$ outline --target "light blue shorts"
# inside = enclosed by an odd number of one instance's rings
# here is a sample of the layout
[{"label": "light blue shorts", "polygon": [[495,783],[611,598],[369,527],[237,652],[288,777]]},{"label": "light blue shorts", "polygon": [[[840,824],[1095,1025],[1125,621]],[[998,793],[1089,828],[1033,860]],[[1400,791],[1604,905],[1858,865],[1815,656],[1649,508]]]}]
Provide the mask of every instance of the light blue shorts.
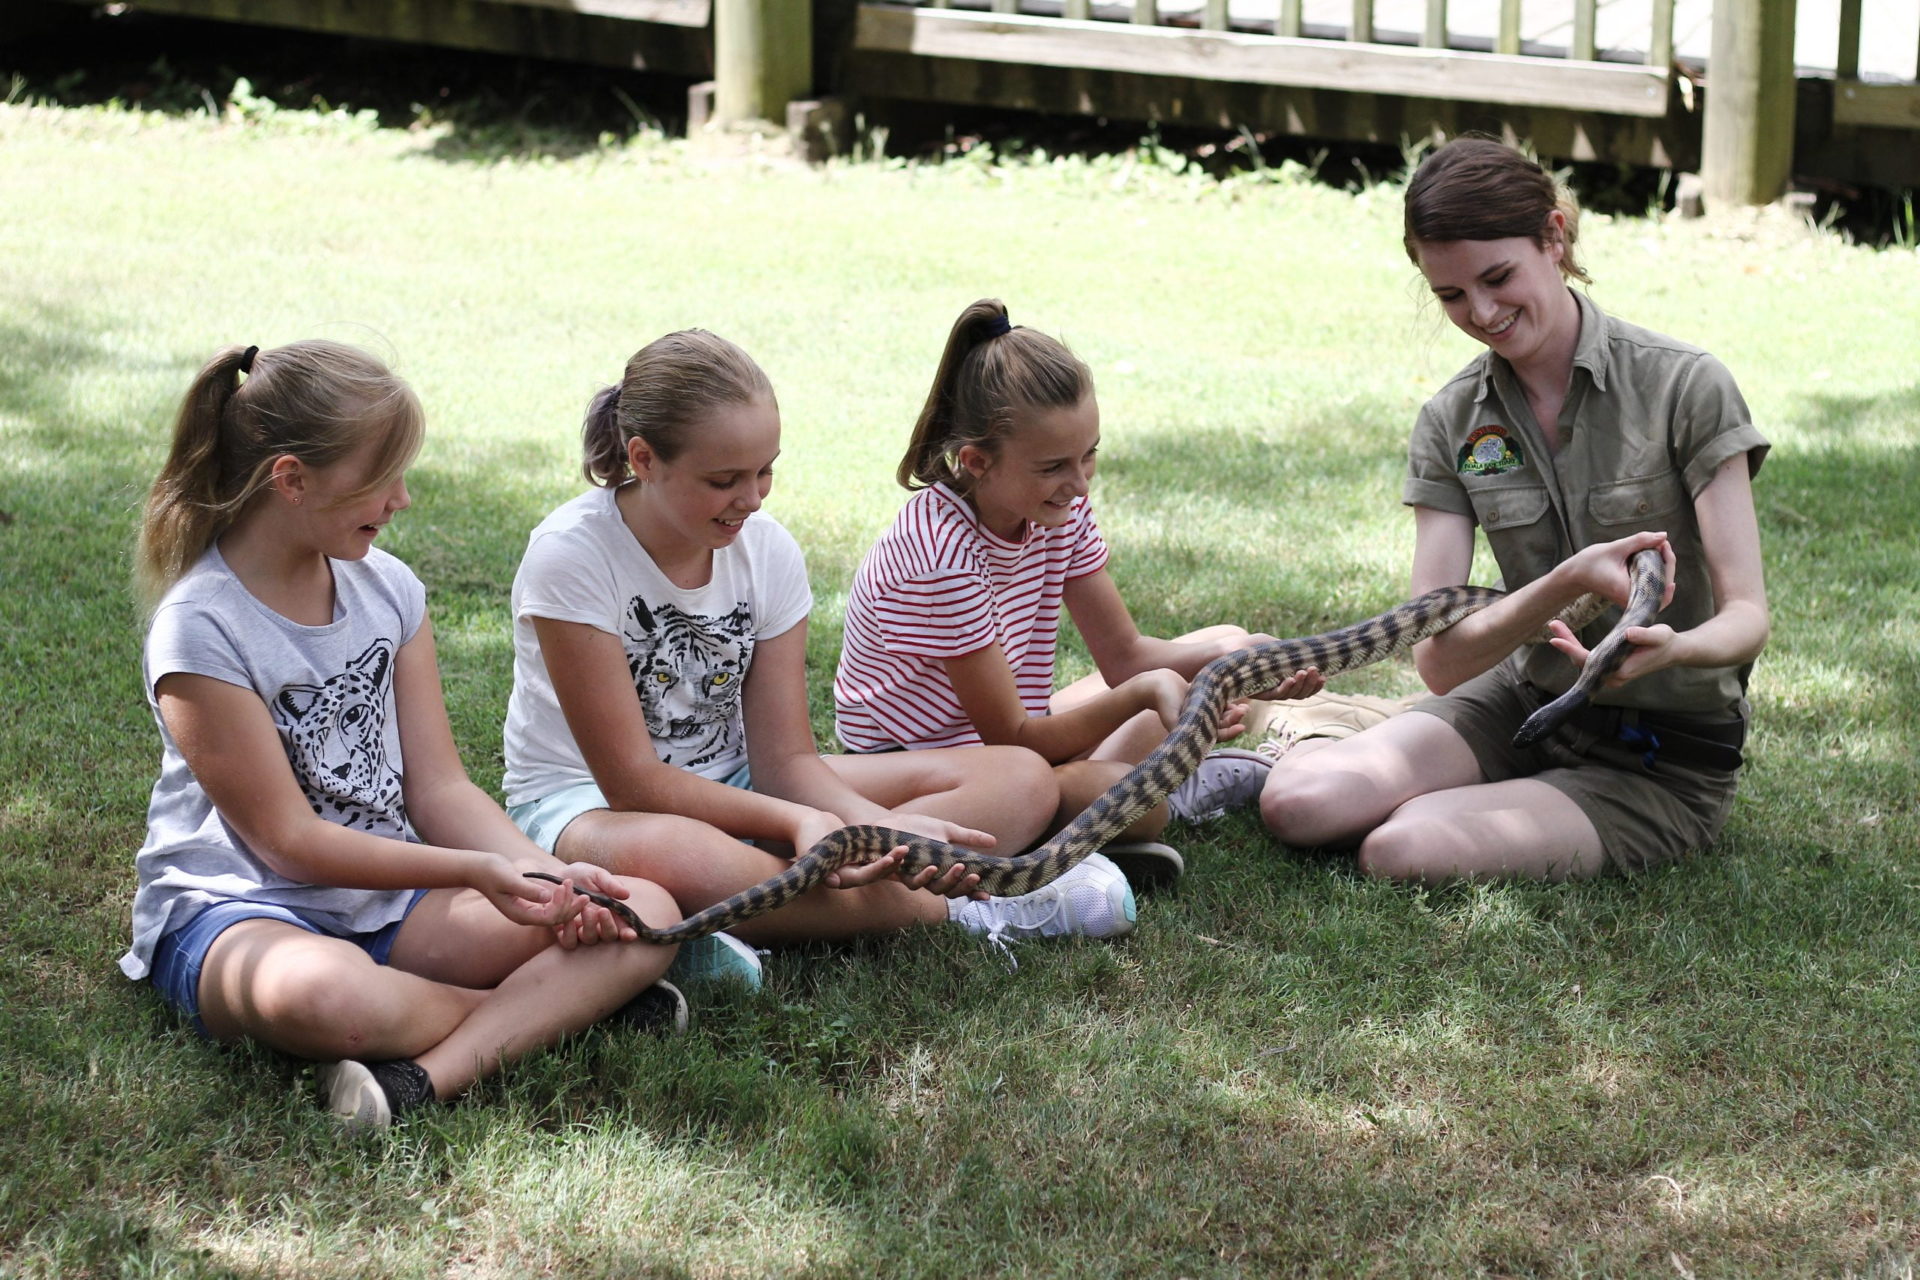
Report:
[{"label": "light blue shorts", "polygon": [[[360,947],[378,964],[385,965],[406,915],[376,931],[342,935],[323,928],[290,907],[235,899],[216,903],[198,912],[186,924],[163,935],[156,945],[148,979],[166,1002],[189,1020],[200,1036],[212,1038],[199,1014],[198,985],[206,956],[219,935],[232,926],[249,919],[262,918],[278,920],[320,936],[339,937]],[[409,915],[428,891],[417,890],[406,907]]]},{"label": "light blue shorts", "polygon": [[[569,824],[584,813],[611,807],[596,783],[590,781],[570,786],[537,799],[507,808],[508,815],[533,842],[550,853],[554,853],[558,839]],[[750,767],[744,764],[721,780],[725,785],[744,790],[752,790]]]}]

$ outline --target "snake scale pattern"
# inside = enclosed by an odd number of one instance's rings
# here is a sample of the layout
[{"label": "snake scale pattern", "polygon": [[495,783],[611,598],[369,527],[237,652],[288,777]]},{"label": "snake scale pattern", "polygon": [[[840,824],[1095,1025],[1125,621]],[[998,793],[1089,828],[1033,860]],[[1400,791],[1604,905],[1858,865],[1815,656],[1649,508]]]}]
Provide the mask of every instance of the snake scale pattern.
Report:
[{"label": "snake scale pattern", "polygon": [[[650,928],[620,901],[576,885],[575,891],[613,911],[645,941],[667,944],[690,941],[780,907],[820,883],[832,870],[873,860],[895,847],[905,846],[902,875],[959,864],[980,875],[980,889],[998,896],[1017,896],[1053,881],[1090,853],[1100,849],[1187,778],[1216,743],[1219,722],[1228,704],[1268,691],[1296,672],[1313,666],[1327,677],[1386,659],[1503,597],[1496,589],[1469,586],[1439,588],[1364,621],[1319,636],[1263,642],[1213,660],[1194,677],[1175,727],[1158,747],[1052,838],[1024,854],[1007,858],[988,856],[915,834],[875,825],[845,826],[815,844],[780,873],[663,929]],[[1620,632],[1651,619],[1643,580],[1650,578],[1654,610],[1664,587],[1664,565],[1657,550],[1634,557],[1634,592],[1620,624],[1595,649],[1574,689],[1527,722],[1542,737],[1572,715],[1628,651]],[[1605,605],[1589,596],[1561,615],[1576,630]],[[559,884],[557,876],[528,872],[528,877]]]}]

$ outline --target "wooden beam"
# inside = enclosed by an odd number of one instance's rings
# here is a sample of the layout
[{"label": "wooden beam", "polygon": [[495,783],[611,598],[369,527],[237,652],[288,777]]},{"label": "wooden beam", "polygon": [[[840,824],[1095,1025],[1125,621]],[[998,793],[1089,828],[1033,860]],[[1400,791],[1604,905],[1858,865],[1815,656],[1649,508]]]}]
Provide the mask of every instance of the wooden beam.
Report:
[{"label": "wooden beam", "polygon": [[1348,39],[1354,42],[1367,43],[1374,41],[1374,23],[1373,0],[1351,0],[1351,19]]},{"label": "wooden beam", "polygon": [[913,8],[867,3],[858,8],[853,47],[928,57],[1102,70],[1270,85],[1286,85],[1447,100],[1535,106],[1654,118],[1668,112],[1670,70],[1625,64],[1570,64],[1561,60],[1231,33],[1200,33],[1165,28]]},{"label": "wooden beam", "polygon": [[1421,43],[1423,47],[1445,49],[1448,43],[1447,0],[1427,0],[1425,18]]},{"label": "wooden beam", "polygon": [[757,122],[784,122],[789,102],[809,98],[812,88],[812,0],[716,0],[714,19],[715,122],[723,126]]},{"label": "wooden beam", "polygon": [[[141,10],[236,23],[354,36],[658,72],[700,79],[712,74],[712,51],[705,31],[674,23],[640,22],[539,4],[510,4],[487,0],[409,0],[405,3],[368,3],[364,0],[140,0]],[[93,0],[68,0],[87,5]]]},{"label": "wooden beam", "polygon": [[1833,117],[1835,125],[1920,129],[1920,84],[1868,84],[1857,81],[1838,81],[1835,86]]},{"label": "wooden beam", "polygon": [[1302,32],[1302,16],[1303,0],[1280,0],[1274,34],[1278,36],[1291,37],[1299,37]]},{"label": "wooden beam", "polygon": [[712,0],[488,0],[488,2],[552,9],[586,15],[696,27],[707,27],[712,14]]},{"label": "wooden beam", "polygon": [[1702,175],[1708,207],[1768,204],[1783,194],[1792,166],[1796,88],[1794,57],[1795,0],[1714,0],[1702,143]]},{"label": "wooden beam", "polygon": [[[1087,69],[919,56],[854,48],[848,51],[838,89],[867,100],[969,105],[1234,132],[1240,129],[1327,141],[1353,141],[1399,147],[1409,138],[1452,136],[1469,129],[1484,131],[1516,144],[1527,143],[1543,158],[1698,171],[1699,163],[1699,116],[1684,111],[1653,118],[1342,91]],[[1548,59],[1548,64],[1565,69],[1563,60]],[[1876,138],[1888,131],[1860,131]]]}]

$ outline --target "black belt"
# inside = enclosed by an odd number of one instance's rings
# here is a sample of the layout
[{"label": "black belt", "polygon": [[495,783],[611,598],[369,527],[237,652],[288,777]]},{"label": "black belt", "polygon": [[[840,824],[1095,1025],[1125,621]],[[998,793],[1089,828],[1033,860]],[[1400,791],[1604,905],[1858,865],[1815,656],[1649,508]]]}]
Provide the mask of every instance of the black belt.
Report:
[{"label": "black belt", "polygon": [[[1641,763],[1650,770],[1662,762],[1689,768],[1706,768],[1729,772],[1739,769],[1744,761],[1743,748],[1747,727],[1744,718],[1720,721],[1653,713],[1633,708],[1589,704],[1571,716],[1563,728],[1573,730],[1593,743],[1639,756]],[[1526,686],[1542,705],[1557,696],[1530,684]]]}]

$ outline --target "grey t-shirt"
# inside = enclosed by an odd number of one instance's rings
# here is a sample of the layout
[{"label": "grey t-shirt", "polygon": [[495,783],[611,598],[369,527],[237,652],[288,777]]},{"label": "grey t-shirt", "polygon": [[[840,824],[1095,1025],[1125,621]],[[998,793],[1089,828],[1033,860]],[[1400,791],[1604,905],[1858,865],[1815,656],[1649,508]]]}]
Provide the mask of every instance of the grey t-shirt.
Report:
[{"label": "grey t-shirt", "polygon": [[159,716],[156,685],[168,673],[195,673],[254,691],[269,710],[294,775],[316,813],[333,822],[403,841],[413,839],[402,796],[403,763],[394,700],[393,669],[399,650],[415,635],[425,616],[425,590],[405,564],[376,548],[360,561],[332,561],[335,590],[334,620],[325,626],[304,626],[279,615],[251,595],[213,547],[164,597],[151,622],[144,653],[144,691],[161,733],[164,761],[150,800],[147,838],[137,857],[138,885],[132,916],[133,942],[119,964],[129,978],[146,977],[157,941],[213,903],[232,900],[279,904],[295,909],[321,928],[343,934],[375,931],[403,917],[413,891],[338,888],[287,880],[259,859],[214,807]]}]

